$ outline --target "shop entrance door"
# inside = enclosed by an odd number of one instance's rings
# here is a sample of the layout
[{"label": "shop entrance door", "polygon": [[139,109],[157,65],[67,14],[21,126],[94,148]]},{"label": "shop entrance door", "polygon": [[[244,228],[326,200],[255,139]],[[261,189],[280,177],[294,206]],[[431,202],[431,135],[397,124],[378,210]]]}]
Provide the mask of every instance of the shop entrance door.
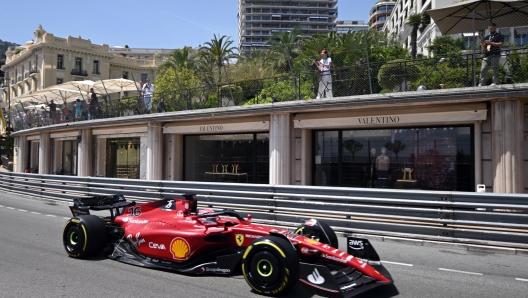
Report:
[{"label": "shop entrance door", "polygon": [[78,144],[76,140],[67,140],[63,142],[62,155],[62,173],[60,174],[66,175],[70,175],[77,176],[77,156]]}]

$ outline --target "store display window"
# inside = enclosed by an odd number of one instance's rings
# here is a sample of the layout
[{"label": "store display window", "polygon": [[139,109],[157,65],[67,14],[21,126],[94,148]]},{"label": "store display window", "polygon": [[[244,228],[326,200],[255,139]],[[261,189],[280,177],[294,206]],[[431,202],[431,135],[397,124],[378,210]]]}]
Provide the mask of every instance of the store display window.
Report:
[{"label": "store display window", "polygon": [[378,188],[405,189],[440,190],[449,191],[474,191],[474,171],[473,126],[445,126],[435,127],[399,128],[368,130],[342,130],[314,131],[313,141],[313,177],[314,185],[321,186],[332,186]]},{"label": "store display window", "polygon": [[244,183],[254,183],[265,184],[269,183],[269,133],[251,133],[247,134],[202,135],[185,136],[184,177],[184,181],[198,181],[221,182]]},{"label": "store display window", "polygon": [[130,179],[139,179],[140,169],[140,138],[121,138],[117,139],[107,139],[106,172],[106,177]]}]

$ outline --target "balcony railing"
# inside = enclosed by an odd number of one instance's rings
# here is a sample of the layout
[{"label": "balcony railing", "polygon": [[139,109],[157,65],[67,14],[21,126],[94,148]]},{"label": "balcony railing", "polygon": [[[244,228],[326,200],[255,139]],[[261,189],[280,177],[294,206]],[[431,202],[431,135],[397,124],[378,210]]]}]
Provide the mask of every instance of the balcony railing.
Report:
[{"label": "balcony railing", "polygon": [[88,76],[87,72],[86,70],[72,69],[71,74],[71,75],[82,76]]},{"label": "balcony railing", "polygon": [[98,70],[94,70],[93,69],[92,74],[96,75],[100,75],[100,71]]}]

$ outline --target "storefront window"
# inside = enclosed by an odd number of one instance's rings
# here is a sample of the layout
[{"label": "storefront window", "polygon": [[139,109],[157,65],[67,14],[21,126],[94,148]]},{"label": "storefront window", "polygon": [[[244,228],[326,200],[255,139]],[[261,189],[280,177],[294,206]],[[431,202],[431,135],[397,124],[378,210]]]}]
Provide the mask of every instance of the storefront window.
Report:
[{"label": "storefront window", "polygon": [[370,130],[352,130],[314,131],[314,180],[314,184],[320,186],[335,186],[377,188],[472,191],[474,176],[473,135],[471,126],[450,126],[446,127],[430,127]]},{"label": "storefront window", "polygon": [[139,175],[140,171],[139,167],[140,163],[140,138],[135,138],[125,139],[121,138],[119,139],[107,139],[107,152],[106,175],[107,177],[131,179],[140,179]]},{"label": "storefront window", "polygon": [[77,141],[73,140],[67,140],[62,143],[63,148],[62,153],[62,167],[61,174],[66,175],[70,175],[77,176]]},{"label": "storefront window", "polygon": [[185,137],[185,175],[184,180],[191,181],[228,182],[241,183],[260,183],[265,184],[269,183],[269,133],[253,133],[251,134],[202,135]]}]

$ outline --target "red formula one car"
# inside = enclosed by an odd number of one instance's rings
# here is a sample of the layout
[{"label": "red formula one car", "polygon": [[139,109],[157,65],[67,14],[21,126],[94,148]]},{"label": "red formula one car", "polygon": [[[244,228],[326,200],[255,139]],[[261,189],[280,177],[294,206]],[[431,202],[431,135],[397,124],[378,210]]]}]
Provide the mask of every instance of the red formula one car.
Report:
[{"label": "red formula one car", "polygon": [[[233,210],[214,211],[209,209],[198,210],[196,198],[191,193],[178,198],[158,200],[143,204],[125,200],[122,195],[102,197],[89,197],[76,199],[70,208],[74,217],[67,221],[63,234],[64,247],[69,256],[75,258],[88,258],[106,251],[109,257],[118,261],[139,266],[195,274],[208,274],[229,275],[241,271],[250,287],[257,293],[270,296],[282,295],[298,282],[308,291],[322,296],[333,297],[351,297],[378,286],[392,283],[391,277],[379,261],[378,255],[367,240],[348,237],[348,253],[338,249],[338,240],[333,230],[323,222],[312,219],[305,222],[294,232],[251,223],[251,215],[246,219]],[[110,216],[105,217],[90,215],[90,210],[110,210]]]}]

